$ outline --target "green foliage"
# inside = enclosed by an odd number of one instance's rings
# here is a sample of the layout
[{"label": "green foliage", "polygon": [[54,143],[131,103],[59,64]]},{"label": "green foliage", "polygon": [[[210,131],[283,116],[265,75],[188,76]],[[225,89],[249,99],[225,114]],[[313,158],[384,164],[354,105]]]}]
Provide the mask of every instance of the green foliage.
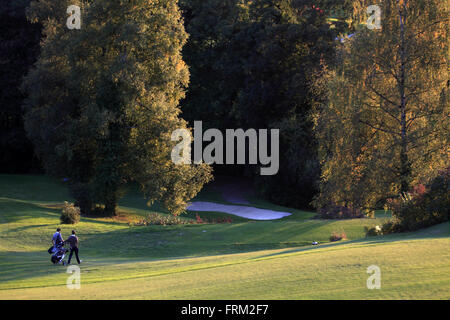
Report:
[{"label": "green foliage", "polygon": [[[26,128],[48,173],[55,176],[68,178],[72,194],[82,209],[82,214],[89,214],[92,207],[103,208],[105,215],[115,215],[117,202],[123,195],[125,187],[131,182],[137,182],[150,203],[161,201],[174,215],[183,212],[187,201],[197,194],[201,187],[211,179],[210,168],[206,166],[175,165],[171,160],[171,151],[176,143],[171,141],[172,130],[186,128],[186,122],[179,117],[178,101],[184,97],[184,92],[189,80],[189,72],[181,56],[181,50],[187,38],[182,22],[181,14],[175,0],[164,0],[150,3],[144,0],[122,1],[46,1],[32,2],[29,12],[30,20],[43,22],[45,37],[38,62],[25,79],[24,85],[29,97],[26,106]],[[83,14],[81,30],[69,30],[65,23],[67,6],[80,5]]]},{"label": "green foliage", "polygon": [[315,1],[294,1],[288,0],[266,1],[211,0],[194,1],[184,0],[182,5],[186,18],[186,28],[190,36],[183,53],[190,67],[192,79],[189,91],[183,103],[183,115],[188,121],[203,120],[205,129],[211,127],[222,129],[231,128],[280,128],[280,170],[276,176],[260,177],[251,165],[240,171],[254,178],[258,190],[272,202],[298,207],[307,207],[317,189],[316,182],[319,176],[319,165],[316,152],[316,143],[312,132],[313,124],[309,116],[311,105],[310,75],[320,69],[320,61],[332,59],[336,30],[332,30],[327,22],[327,15],[313,8]]},{"label": "green foliage", "polygon": [[75,224],[79,222],[80,220],[80,208],[76,207],[73,203],[69,203],[65,200],[63,208],[61,213],[60,220],[62,224]]},{"label": "green foliage", "polygon": [[403,231],[400,224],[398,220],[394,218],[390,221],[389,221],[382,225],[382,231],[380,231],[384,234],[388,234],[401,232]]},{"label": "green foliage", "polygon": [[134,224],[136,226],[163,225],[162,226],[173,225],[186,224],[190,222],[186,219],[182,219],[176,216],[170,215],[163,215],[155,213],[153,213],[146,216],[145,219],[141,220]]},{"label": "green foliage", "polygon": [[97,215],[97,212],[95,212],[95,207],[93,210],[94,202],[93,193],[90,189],[90,187],[88,184],[78,183],[70,183],[70,192],[72,196],[76,199],[75,205],[80,208],[82,214],[90,214]]},{"label": "green foliage", "polygon": [[386,233],[405,231],[412,231],[438,224],[444,222],[449,221],[450,215],[450,186],[449,182],[450,171],[450,167],[445,170],[441,171],[437,177],[433,179],[425,186],[425,190],[421,192],[413,191],[411,195],[406,199],[401,199],[391,202],[395,222],[384,226]]},{"label": "green foliage", "polygon": [[322,219],[346,219],[363,218],[365,217],[363,213],[358,209],[349,207],[333,205],[329,205],[321,208],[318,210],[319,216]]}]

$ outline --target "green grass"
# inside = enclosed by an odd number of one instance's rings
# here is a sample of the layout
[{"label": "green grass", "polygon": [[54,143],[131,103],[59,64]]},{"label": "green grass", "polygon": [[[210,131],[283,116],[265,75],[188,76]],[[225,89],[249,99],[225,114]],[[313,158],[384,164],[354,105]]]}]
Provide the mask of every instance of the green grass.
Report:
[{"label": "green grass", "polygon": [[[0,175],[0,299],[67,299],[321,299],[450,299],[450,224],[446,223],[420,232],[364,239],[364,226],[380,225],[389,218],[379,211],[376,219],[362,219],[335,221],[312,219],[313,213],[276,206],[259,199],[252,199],[252,206],[289,211],[293,215],[276,221],[252,221],[234,216],[231,224],[130,227],[125,221],[153,212],[168,214],[156,206],[147,209],[145,201],[133,187],[121,201],[119,209],[124,220],[84,218],[75,227],[80,239],[80,255],[82,260],[82,290],[68,290],[65,285],[68,275],[65,268],[51,265],[47,250],[52,235],[59,223],[59,205],[66,200],[71,200],[64,186],[45,176]],[[382,269],[382,290],[368,290],[366,286],[366,268],[374,263]],[[199,195],[198,200],[223,202],[220,196],[209,187]],[[349,241],[328,243],[329,236],[334,231],[346,233]],[[226,217],[226,214],[200,212],[200,216]],[[73,226],[63,226],[63,236],[67,237]],[[311,246],[311,241],[320,241],[320,246]],[[195,213],[188,213],[186,219],[194,218]]]}]

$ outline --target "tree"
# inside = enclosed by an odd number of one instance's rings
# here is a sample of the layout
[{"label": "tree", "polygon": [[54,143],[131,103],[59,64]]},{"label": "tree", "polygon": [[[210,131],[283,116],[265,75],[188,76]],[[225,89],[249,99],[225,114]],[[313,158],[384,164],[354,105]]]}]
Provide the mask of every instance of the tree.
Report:
[{"label": "tree", "polygon": [[317,189],[315,185],[319,171],[315,141],[309,116],[311,105],[310,75],[320,68],[320,60],[333,57],[334,38],[340,29],[331,30],[325,10],[317,7],[317,1],[276,0],[272,1],[221,1],[213,0],[201,1],[185,0],[184,5],[186,16],[186,27],[191,36],[184,52],[193,76],[187,98],[183,102],[183,113],[189,121],[204,120],[204,126],[221,129],[234,128],[280,128],[280,140],[281,164],[279,173],[275,176],[261,178],[253,167],[248,166],[239,171],[239,175],[245,174],[253,177],[258,186],[258,190],[269,199],[278,203],[301,207],[307,207]]},{"label": "tree", "polygon": [[[320,144],[320,156],[323,163],[321,193],[316,200],[316,206],[323,206],[330,202],[347,204],[361,208],[372,208],[383,204],[385,200],[409,191],[412,186],[435,174],[448,163],[448,129],[449,125],[448,110],[448,7],[440,1],[403,0],[385,0],[374,3],[382,8],[382,30],[361,29],[349,40],[345,41],[339,53],[340,62],[318,82],[328,97],[327,103],[318,109],[316,130]],[[366,1],[355,1],[356,15],[365,20]]]},{"label": "tree", "polygon": [[41,29],[40,25],[34,25],[28,22],[25,15],[25,10],[31,0],[19,0],[15,1],[1,0],[0,5],[0,28],[2,32],[0,38],[0,85],[2,89],[0,95],[0,172],[9,173],[22,173],[40,170],[40,166],[34,154],[33,145],[26,135],[24,128],[22,106],[24,96],[20,90],[20,84],[29,67],[35,62],[39,53],[39,44]]},{"label": "tree", "polygon": [[180,5],[184,13],[186,30],[190,35],[186,45],[183,49],[183,56],[190,68],[191,79],[189,88],[185,98],[182,102],[183,117],[191,123],[197,120],[203,120],[205,129],[212,128],[224,129],[236,126],[231,107],[237,91],[241,82],[241,64],[230,58],[230,42],[249,20],[249,6],[248,1],[234,0],[182,0]]},{"label": "tree", "polygon": [[310,119],[311,102],[314,98],[310,88],[310,76],[320,70],[320,61],[325,60],[331,63],[334,47],[335,30],[330,29],[325,11],[312,1],[281,1],[258,1],[251,6],[252,22],[236,38],[234,44],[239,57],[246,57],[243,66],[244,82],[238,93],[233,107],[236,116],[245,127],[264,127],[280,129],[280,170],[277,175],[269,177],[255,177],[259,188],[268,199],[280,204],[304,208],[308,206],[317,189],[317,182],[320,171],[316,151],[316,143],[312,131],[312,123]]},{"label": "tree", "polygon": [[[33,2],[30,11],[30,19],[43,22],[45,38],[42,43],[42,53],[35,68],[28,75],[23,85],[29,94],[26,118],[26,127],[49,174],[69,179],[72,193],[83,213],[89,213],[96,204],[107,215],[115,215],[117,202],[123,194],[127,185],[137,181],[150,203],[160,201],[175,215],[185,210],[186,202],[197,194],[203,185],[211,179],[210,170],[207,166],[175,165],[171,159],[171,151],[176,142],[170,141],[173,130],[186,128],[186,122],[179,117],[178,101],[182,98],[189,79],[188,69],[181,57],[181,50],[187,38],[176,0],[163,0],[151,3],[143,0],[121,1],[52,1]],[[83,12],[81,30],[69,30],[66,26],[66,10],[69,5],[79,5]]]}]

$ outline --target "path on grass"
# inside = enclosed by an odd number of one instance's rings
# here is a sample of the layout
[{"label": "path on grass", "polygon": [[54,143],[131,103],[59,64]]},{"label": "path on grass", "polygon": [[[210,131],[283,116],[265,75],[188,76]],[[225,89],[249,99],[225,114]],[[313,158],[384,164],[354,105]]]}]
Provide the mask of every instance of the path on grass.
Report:
[{"label": "path on grass", "polygon": [[249,182],[245,180],[240,180],[236,179],[230,180],[223,178],[216,183],[215,189],[219,191],[226,202],[232,203],[232,205],[214,203],[212,202],[199,201],[193,202],[187,207],[187,210],[194,211],[222,212],[253,220],[272,220],[279,219],[291,215],[291,213],[257,208],[249,206],[242,206],[247,205],[251,203],[245,198],[253,196],[253,191]]}]

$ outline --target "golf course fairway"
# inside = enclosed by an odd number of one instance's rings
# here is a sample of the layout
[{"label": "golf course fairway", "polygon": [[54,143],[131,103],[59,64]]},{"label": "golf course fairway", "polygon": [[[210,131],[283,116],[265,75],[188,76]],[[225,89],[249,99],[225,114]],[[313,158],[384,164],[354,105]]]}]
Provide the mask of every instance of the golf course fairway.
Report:
[{"label": "golf course fairway", "polygon": [[[364,226],[380,225],[390,217],[378,212],[375,219],[333,220],[313,219],[314,213],[276,206],[259,199],[250,199],[250,205],[264,209],[290,212],[290,216],[271,221],[255,221],[216,212],[198,212],[201,217],[232,218],[232,223],[183,224],[170,226],[136,226],[132,224],[148,213],[168,214],[156,206],[147,209],[144,199],[133,188],[120,203],[118,218],[83,218],[77,225],[60,225],[60,205],[65,201],[72,201],[64,185],[44,176],[22,176],[0,175],[0,299],[450,299],[450,222],[416,232],[365,238]],[[47,250],[56,227],[61,227],[65,239],[75,228],[80,239],[81,287],[77,290],[69,290],[66,285],[69,275],[66,267],[52,265]],[[374,265],[381,269],[381,288],[370,290],[367,286],[367,268]],[[218,194],[205,190],[195,200],[227,203]],[[330,243],[329,238],[332,232],[345,232],[348,240]],[[181,218],[194,221],[196,212],[190,212]],[[318,241],[320,245],[312,246],[312,241]]]}]

